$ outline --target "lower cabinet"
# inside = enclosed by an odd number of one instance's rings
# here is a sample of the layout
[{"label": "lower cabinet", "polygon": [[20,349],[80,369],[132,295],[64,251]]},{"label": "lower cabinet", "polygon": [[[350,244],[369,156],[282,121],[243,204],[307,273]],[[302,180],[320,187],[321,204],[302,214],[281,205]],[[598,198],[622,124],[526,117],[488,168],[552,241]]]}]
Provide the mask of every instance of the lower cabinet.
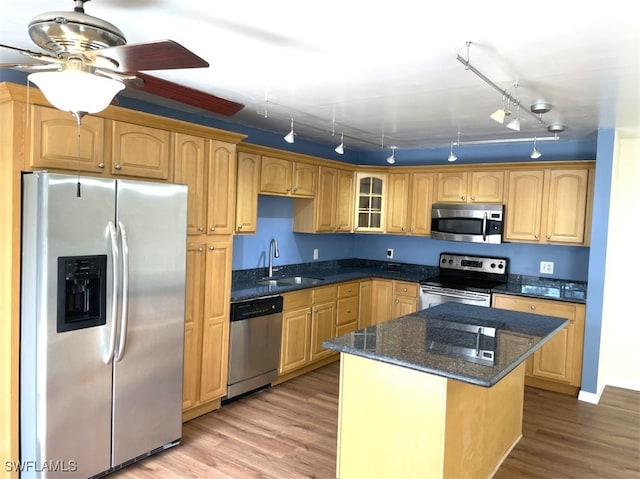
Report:
[{"label": "lower cabinet", "polygon": [[342,283],[338,285],[337,300],[336,335],[339,336],[352,332],[358,329],[360,283],[357,281],[352,282]]},{"label": "lower cabinet", "polygon": [[280,376],[290,373],[334,354],[333,351],[322,348],[322,341],[335,337],[336,323],[336,310],[337,288],[336,284],[327,286],[309,289],[283,294],[282,335],[279,371]]},{"label": "lower cabinet", "polygon": [[418,301],[418,292],[419,288],[417,283],[393,280],[377,279],[371,281],[371,302],[370,321],[363,317],[362,324],[368,325],[372,325],[412,313],[417,311]]},{"label": "lower cabinet", "polygon": [[226,392],[228,355],[232,245],[231,236],[209,240],[205,238],[189,238],[187,251],[184,358],[183,395],[183,419],[187,420],[210,411],[219,407],[220,399]]},{"label": "lower cabinet", "polygon": [[531,313],[566,318],[570,321],[568,325],[528,359],[526,366],[526,377],[525,381],[526,385],[577,395],[581,384],[582,361],[583,351],[585,311],[585,305],[560,301],[530,298],[498,294],[493,294],[493,307]]}]

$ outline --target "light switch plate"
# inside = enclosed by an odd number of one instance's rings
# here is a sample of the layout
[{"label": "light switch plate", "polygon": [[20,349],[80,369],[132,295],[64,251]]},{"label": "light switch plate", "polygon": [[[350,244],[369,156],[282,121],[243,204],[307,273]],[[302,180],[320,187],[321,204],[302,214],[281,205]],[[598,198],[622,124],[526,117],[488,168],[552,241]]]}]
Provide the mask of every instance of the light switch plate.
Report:
[{"label": "light switch plate", "polygon": [[314,248],[313,251],[313,258],[314,260],[318,260],[319,256],[319,250],[316,248]]}]

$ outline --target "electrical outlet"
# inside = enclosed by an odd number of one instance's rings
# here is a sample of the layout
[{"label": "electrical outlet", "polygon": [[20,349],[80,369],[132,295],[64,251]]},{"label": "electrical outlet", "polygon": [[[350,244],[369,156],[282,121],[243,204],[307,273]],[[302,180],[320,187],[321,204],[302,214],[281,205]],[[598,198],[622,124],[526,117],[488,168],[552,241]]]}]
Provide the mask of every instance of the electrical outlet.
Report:
[{"label": "electrical outlet", "polygon": [[319,250],[316,248],[314,248],[313,251],[313,260],[318,260],[319,256]]},{"label": "electrical outlet", "polygon": [[388,248],[386,253],[387,259],[393,259],[394,250],[390,248]]},{"label": "electrical outlet", "polygon": [[547,274],[553,274],[554,270],[554,263],[549,261],[541,261],[540,264],[540,273]]}]

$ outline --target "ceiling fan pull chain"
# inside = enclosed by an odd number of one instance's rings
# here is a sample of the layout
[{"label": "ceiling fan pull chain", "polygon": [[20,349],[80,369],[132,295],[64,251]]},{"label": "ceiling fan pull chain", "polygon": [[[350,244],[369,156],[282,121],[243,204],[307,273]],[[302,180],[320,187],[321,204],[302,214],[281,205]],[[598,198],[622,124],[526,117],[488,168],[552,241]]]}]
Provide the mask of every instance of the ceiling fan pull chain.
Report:
[{"label": "ceiling fan pull chain", "polygon": [[81,136],[80,138],[81,132],[81,121],[84,115],[84,112],[71,112],[76,119],[77,127],[77,180],[76,197],[81,197],[80,171],[80,162]]}]

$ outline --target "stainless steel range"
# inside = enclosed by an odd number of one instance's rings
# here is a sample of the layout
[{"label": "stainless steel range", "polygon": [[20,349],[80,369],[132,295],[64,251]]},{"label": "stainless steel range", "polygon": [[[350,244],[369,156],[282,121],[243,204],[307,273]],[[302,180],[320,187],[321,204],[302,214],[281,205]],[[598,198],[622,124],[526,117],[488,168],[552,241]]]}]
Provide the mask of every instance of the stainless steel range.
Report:
[{"label": "stainless steel range", "polygon": [[441,253],[439,260],[439,272],[438,276],[425,279],[420,281],[420,308],[425,309],[446,302],[456,302],[491,307],[491,289],[507,282],[508,266],[508,259],[500,257],[485,257],[455,254],[451,253]]}]

